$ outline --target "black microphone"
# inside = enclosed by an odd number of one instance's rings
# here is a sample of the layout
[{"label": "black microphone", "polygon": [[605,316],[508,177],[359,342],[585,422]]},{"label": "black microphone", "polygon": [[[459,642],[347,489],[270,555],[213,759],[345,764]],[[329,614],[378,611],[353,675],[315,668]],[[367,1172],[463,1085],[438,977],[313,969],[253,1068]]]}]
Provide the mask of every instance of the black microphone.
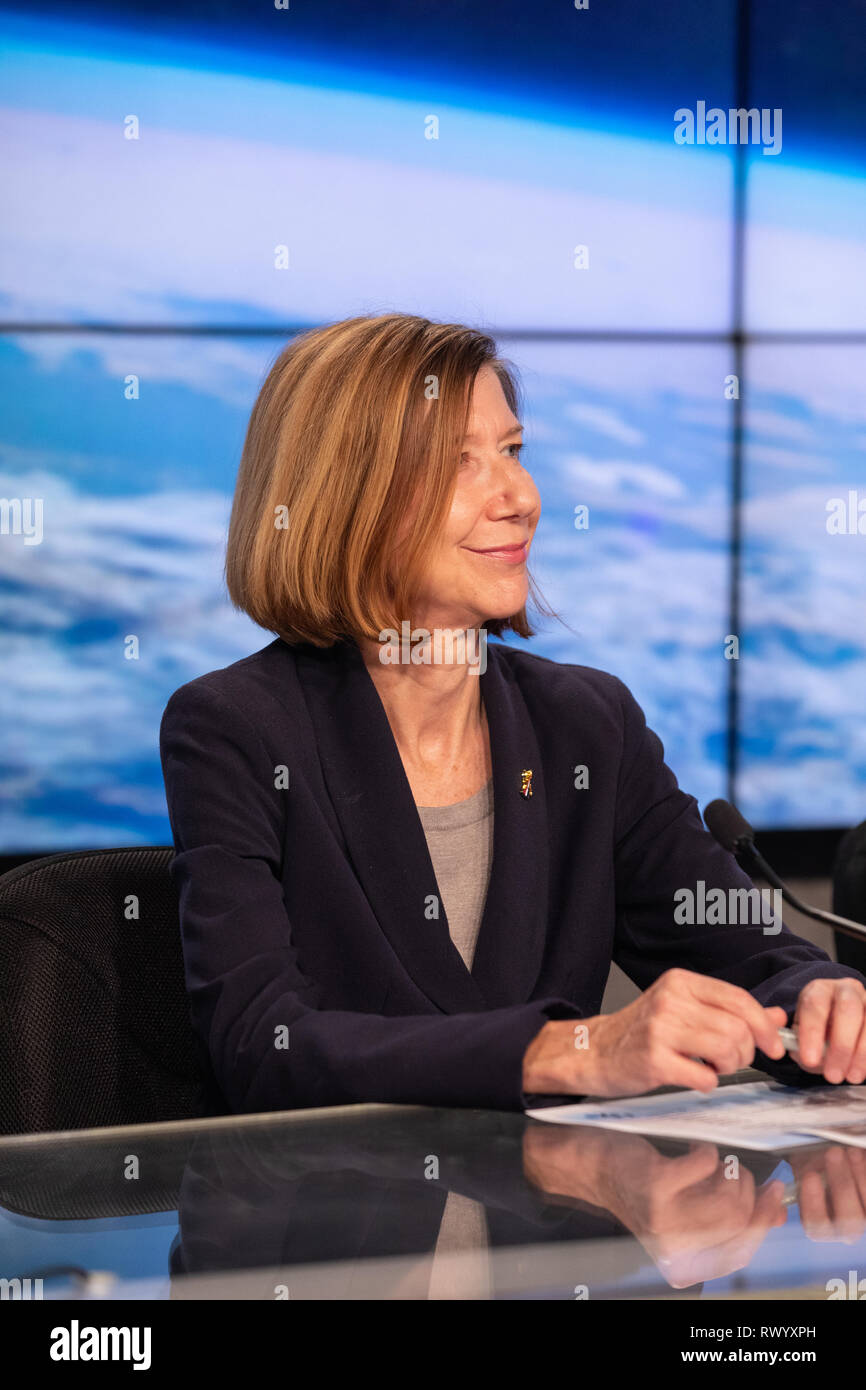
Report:
[{"label": "black microphone", "polygon": [[793,893],[763,858],[756,847],[754,830],[735,807],[723,799],[716,799],[704,809],[703,818],[709,831],[723,848],[734,854],[748,871],[749,864],[754,865],[762,876],[775,888],[781,892],[784,901],[804,915],[861,941],[866,940],[866,925],[806,904]]}]

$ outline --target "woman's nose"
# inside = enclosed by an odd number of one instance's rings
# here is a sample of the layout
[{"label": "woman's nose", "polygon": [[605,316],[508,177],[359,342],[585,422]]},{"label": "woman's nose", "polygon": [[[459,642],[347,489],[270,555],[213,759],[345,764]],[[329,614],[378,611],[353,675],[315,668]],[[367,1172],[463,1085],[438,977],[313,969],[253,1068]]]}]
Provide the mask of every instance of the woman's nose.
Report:
[{"label": "woman's nose", "polygon": [[509,511],[522,516],[530,515],[539,506],[539,494],[531,476],[518,459],[504,458],[499,454],[495,476],[495,484],[491,491],[491,500],[499,499],[508,507]]}]

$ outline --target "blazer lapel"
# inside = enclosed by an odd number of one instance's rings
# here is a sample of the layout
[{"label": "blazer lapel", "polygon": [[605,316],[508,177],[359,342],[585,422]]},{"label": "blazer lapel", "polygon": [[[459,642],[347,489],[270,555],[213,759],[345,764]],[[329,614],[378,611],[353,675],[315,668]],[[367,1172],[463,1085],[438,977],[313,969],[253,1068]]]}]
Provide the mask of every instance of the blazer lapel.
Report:
[{"label": "blazer lapel", "polygon": [[439,891],[414,799],[386,714],[357,644],[348,640],[326,649],[298,647],[297,668],[317,737],[323,775],[357,875],[375,915],[402,964],[418,988],[445,1013],[483,1009],[484,998],[450,938],[444,907],[440,902],[438,918],[426,915],[432,898],[438,900]]},{"label": "blazer lapel", "polygon": [[[348,640],[326,649],[295,647],[297,669],[316,734],[323,774],[355,871],[379,923],[415,985],[446,1014],[527,1001],[537,977],[544,943],[547,911],[546,815],[540,754],[527,708],[501,654],[489,643],[487,669],[479,678],[490,730],[494,788],[494,842],[490,881],[471,974],[450,938],[445,907],[440,901],[438,918],[426,916],[427,903],[440,895],[421,822],[385,710],[356,643]],[[532,769],[532,798],[521,796],[522,770]]]},{"label": "blazer lapel", "polygon": [[[486,671],[479,677],[490,732],[494,802],[494,845],[490,881],[472,971],[490,1008],[528,1001],[540,971],[547,931],[549,842],[544,777],[539,747],[528,708],[502,648],[488,642]],[[522,795],[523,772],[531,772],[532,796]]]}]

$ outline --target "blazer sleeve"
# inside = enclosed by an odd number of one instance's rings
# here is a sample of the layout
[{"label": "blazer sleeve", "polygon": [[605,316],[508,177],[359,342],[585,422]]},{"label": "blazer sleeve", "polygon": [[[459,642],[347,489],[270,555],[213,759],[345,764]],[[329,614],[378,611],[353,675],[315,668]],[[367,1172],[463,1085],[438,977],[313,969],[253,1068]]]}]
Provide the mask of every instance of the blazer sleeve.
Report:
[{"label": "blazer sleeve", "polygon": [[522,1109],[522,1058],[528,1044],[549,1018],[575,1016],[575,1005],[554,999],[466,1014],[394,1016],[316,1008],[319,986],[299,971],[281,885],[286,793],[276,789],[274,761],[247,715],[211,687],[195,682],[180,688],[168,701],[160,727],[160,752],[175,853],[170,870],[178,890],[185,972],[194,1029],[207,1050],[214,1076],[231,1111],[242,1112],[373,1102]]},{"label": "blazer sleeve", "polygon": [[[617,910],[614,959],[642,990],[669,968],[680,967],[725,980],[748,990],[763,1006],[781,1005],[791,1022],[800,990],[814,977],[852,977],[866,983],[855,969],[834,963],[823,950],[791,932],[784,924],[772,935],[761,924],[677,925],[674,918],[675,893],[703,879],[707,889],[753,888],[752,881],[704,827],[695,798],[681,790],[672,771],[665,765],[663,745],[647,724],[642,710],[623,682],[617,681],[623,705],[624,740],[617,798],[615,862]],[[823,1083],[822,1077],[803,1072],[789,1056],[778,1062],[757,1051],[755,1065],[788,1084],[806,1085]]]}]

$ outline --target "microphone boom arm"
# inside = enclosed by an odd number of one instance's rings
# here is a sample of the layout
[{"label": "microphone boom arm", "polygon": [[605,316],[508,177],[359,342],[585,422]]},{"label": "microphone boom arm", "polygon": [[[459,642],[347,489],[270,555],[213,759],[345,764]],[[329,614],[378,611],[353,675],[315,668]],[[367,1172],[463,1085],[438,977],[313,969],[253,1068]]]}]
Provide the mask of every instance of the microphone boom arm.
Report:
[{"label": "microphone boom arm", "polygon": [[780,891],[784,901],[805,916],[861,941],[866,940],[866,924],[859,923],[825,910],[809,906],[796,896],[779,877],[756,848],[754,842],[743,836],[738,841],[733,852],[739,860],[741,855],[748,855],[761,874],[772,886]]}]

